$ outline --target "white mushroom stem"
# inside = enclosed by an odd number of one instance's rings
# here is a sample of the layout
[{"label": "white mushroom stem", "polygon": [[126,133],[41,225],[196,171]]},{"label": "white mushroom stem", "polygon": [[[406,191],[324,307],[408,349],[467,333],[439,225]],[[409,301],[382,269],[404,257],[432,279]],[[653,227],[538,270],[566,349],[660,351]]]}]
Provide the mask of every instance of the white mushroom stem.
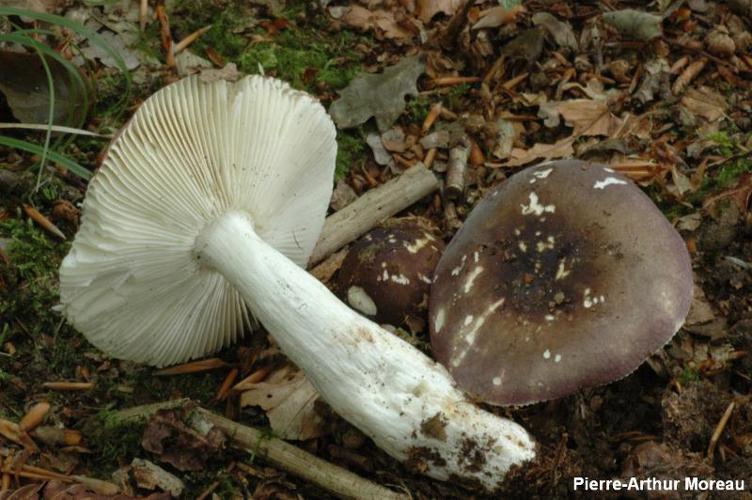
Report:
[{"label": "white mushroom stem", "polygon": [[243,212],[231,211],[221,216],[202,231],[195,244],[196,256],[203,265],[224,275],[241,293],[257,318],[275,339],[285,354],[303,370],[324,398],[336,412],[374,440],[377,445],[399,460],[425,464],[427,474],[440,480],[454,477],[475,480],[491,491],[495,489],[512,466],[519,465],[535,457],[534,443],[525,430],[515,423],[479,409],[457,390],[445,369],[405,342],[353,311],[341,302],[321,283],[257,236],[251,218]]}]

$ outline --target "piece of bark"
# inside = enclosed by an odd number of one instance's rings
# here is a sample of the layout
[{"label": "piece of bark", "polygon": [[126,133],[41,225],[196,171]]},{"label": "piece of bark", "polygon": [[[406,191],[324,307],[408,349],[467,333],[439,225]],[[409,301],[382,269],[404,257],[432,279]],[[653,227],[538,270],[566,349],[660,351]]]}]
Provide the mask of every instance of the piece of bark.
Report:
[{"label": "piece of bark", "polygon": [[379,223],[412,205],[425,196],[438,189],[438,182],[434,174],[421,164],[417,164],[404,172],[398,177],[368,192],[346,207],[327,218],[319,240],[309,260],[309,267],[319,262],[337,250],[361,236]]}]

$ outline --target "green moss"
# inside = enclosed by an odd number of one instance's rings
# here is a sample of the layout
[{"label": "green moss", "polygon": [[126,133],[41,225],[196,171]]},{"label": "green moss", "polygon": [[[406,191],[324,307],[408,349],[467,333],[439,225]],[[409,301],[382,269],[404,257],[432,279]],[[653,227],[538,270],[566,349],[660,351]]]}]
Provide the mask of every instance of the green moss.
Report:
[{"label": "green moss", "polygon": [[211,25],[210,29],[205,33],[192,45],[192,50],[203,52],[208,46],[226,58],[233,59],[242,53],[249,44],[249,39],[242,34],[247,27],[255,25],[255,21],[250,10],[242,1],[190,0],[177,0],[170,15],[172,26],[178,39],[182,38],[196,30],[206,26]]},{"label": "green moss", "polygon": [[58,284],[57,271],[60,263],[67,249],[67,245],[54,242],[28,219],[10,219],[0,223],[0,236],[11,239],[6,251],[11,265],[0,269],[3,279],[9,286],[0,289],[0,323],[10,324],[10,332],[6,336],[11,337],[17,332],[18,325],[22,324],[25,331],[33,335],[41,333],[51,334],[57,330],[60,318],[52,312],[51,307],[58,301]]},{"label": "green moss", "polygon": [[701,377],[699,371],[696,369],[688,367],[685,367],[681,373],[678,378],[679,382],[683,385],[686,385],[692,382],[700,380]]},{"label": "green moss", "polygon": [[445,100],[446,104],[449,109],[458,109],[464,107],[462,102],[462,98],[472,89],[472,84],[462,84],[450,87],[446,95]]},{"label": "green moss", "polygon": [[741,158],[737,160],[729,162],[721,166],[715,176],[715,183],[719,186],[717,187],[725,188],[733,186],[738,181],[742,174],[748,172],[752,172],[752,159]]},{"label": "green moss", "polygon": [[211,48],[231,62],[235,62],[241,71],[252,74],[258,73],[261,69],[267,74],[288,81],[293,87],[316,93],[318,83],[334,89],[343,88],[361,69],[362,55],[353,48],[358,43],[368,43],[365,37],[345,29],[329,34],[320,15],[312,15],[310,21],[299,15],[306,10],[306,2],[298,2],[288,7],[284,15],[289,19],[303,18],[300,24],[293,22],[273,36],[261,28],[247,30],[258,23],[249,9],[241,2],[228,2],[226,8],[220,12],[206,5],[213,2],[180,0],[175,7],[180,35],[184,36],[200,27],[212,24],[211,28],[191,48],[204,56],[206,48]]},{"label": "green moss", "polygon": [[289,28],[279,33],[272,41],[258,43],[251,46],[237,58],[238,68],[247,73],[258,73],[260,66],[266,74],[270,74],[286,81],[296,88],[316,92],[316,81],[335,89],[342,88],[361,70],[360,55],[350,49],[358,37],[351,32],[344,30],[333,36],[327,37],[318,32],[304,30],[297,28]]},{"label": "green moss", "polygon": [[339,130],[337,138],[338,149],[337,153],[335,173],[335,179],[342,179],[353,167],[364,164],[366,151],[366,144],[364,140],[358,132]]},{"label": "green moss", "polygon": [[409,121],[415,123],[422,123],[428,115],[432,104],[430,100],[427,96],[420,96],[420,95],[415,98],[408,101],[406,107],[407,116]]},{"label": "green moss", "polygon": [[125,421],[119,418],[114,411],[104,410],[85,420],[82,431],[87,438],[87,443],[93,450],[92,460],[89,465],[96,475],[106,476],[118,467],[118,463],[128,463],[134,458],[142,455],[141,443],[145,422],[131,421]]}]

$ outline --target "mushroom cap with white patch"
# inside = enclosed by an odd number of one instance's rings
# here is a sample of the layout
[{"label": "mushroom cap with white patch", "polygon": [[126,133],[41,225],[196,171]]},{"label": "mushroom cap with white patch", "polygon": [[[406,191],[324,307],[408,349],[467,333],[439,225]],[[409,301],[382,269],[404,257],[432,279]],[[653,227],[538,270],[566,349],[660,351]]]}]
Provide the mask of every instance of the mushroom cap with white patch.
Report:
[{"label": "mushroom cap with white patch", "polygon": [[380,226],[370,231],[352,245],[338,272],[336,284],[340,294],[354,308],[378,322],[400,326],[408,317],[421,318],[425,317],[432,276],[444,247],[437,230],[429,220],[419,217],[405,217],[397,219],[389,219]]},{"label": "mushroom cap with white patch", "polygon": [[224,81],[203,82],[196,75],[167,86],[146,100],[110,146],[103,164],[90,183],[83,207],[82,225],[60,270],[62,308],[68,320],[97,347],[115,357],[161,366],[195,358],[217,350],[239,338],[252,321],[243,298],[220,274],[203,266],[193,251],[196,238],[205,226],[230,209],[249,213],[257,233],[268,243],[303,267],[321,231],[331,193],[336,151],[335,128],[320,102],[280,81],[259,76],[245,77],[235,83]]},{"label": "mushroom cap with white patch", "polygon": [[447,248],[436,270],[430,301],[430,326],[433,352],[465,391],[492,404],[520,405],[561,397],[583,388],[609,383],[630,374],[650,355],[667,343],[682,325],[690,305],[693,286],[690,257],[681,237],[647,196],[633,182],[603,165],[571,160],[544,163],[521,171],[490,191],[473,210]]}]

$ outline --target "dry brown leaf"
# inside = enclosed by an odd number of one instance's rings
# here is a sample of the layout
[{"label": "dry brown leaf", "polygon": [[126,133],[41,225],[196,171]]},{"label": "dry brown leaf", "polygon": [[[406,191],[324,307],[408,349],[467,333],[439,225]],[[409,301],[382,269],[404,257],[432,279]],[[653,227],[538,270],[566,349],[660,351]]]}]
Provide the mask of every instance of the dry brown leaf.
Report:
[{"label": "dry brown leaf", "polygon": [[427,23],[437,14],[442,13],[451,16],[463,5],[465,0],[418,0],[417,4],[418,8],[418,17],[423,23]]},{"label": "dry brown leaf", "polygon": [[724,117],[727,106],[726,100],[719,94],[707,87],[702,86],[698,88],[692,88],[688,90],[681,100],[682,105],[695,116],[699,116],[710,122],[714,122]]},{"label": "dry brown leaf", "polygon": [[716,316],[710,303],[701,287],[695,284],[691,306],[685,321],[685,326],[691,326],[706,323],[714,320]]},{"label": "dry brown leaf", "polygon": [[388,38],[393,39],[410,39],[413,35],[411,32],[400,25],[395,18],[393,13],[385,10],[370,10],[357,4],[346,8],[339,19],[346,24],[364,31],[368,31],[377,28]]},{"label": "dry brown leaf", "polygon": [[482,12],[480,17],[476,23],[472,26],[472,30],[487,28],[494,28],[509,24],[516,22],[518,16],[527,10],[521,5],[516,5],[510,9],[500,6],[490,8]]},{"label": "dry brown leaf", "polygon": [[511,159],[504,166],[510,167],[517,166],[521,166],[539,159],[549,160],[570,157],[574,155],[573,144],[575,136],[571,136],[560,140],[553,144],[546,144],[538,143],[528,150],[524,150],[519,148],[514,148],[511,153]]},{"label": "dry brown leaf", "polygon": [[266,411],[272,429],[280,437],[284,439],[304,440],[318,437],[324,434],[323,418],[316,410],[314,406],[319,397],[316,390],[305,377],[303,373],[288,365],[270,375],[265,381],[255,384],[253,388],[242,393],[240,401],[241,406],[259,406]]},{"label": "dry brown leaf", "polygon": [[578,46],[577,40],[571,25],[567,22],[558,20],[555,16],[547,12],[539,12],[532,16],[533,25],[544,27],[549,34],[553,37],[557,45],[561,47],[577,50]]},{"label": "dry brown leaf", "polygon": [[545,110],[554,110],[562,115],[568,125],[574,127],[573,136],[601,136],[614,137],[623,125],[623,121],[610,112],[607,101],[603,99],[575,99],[564,101],[546,103]]}]

